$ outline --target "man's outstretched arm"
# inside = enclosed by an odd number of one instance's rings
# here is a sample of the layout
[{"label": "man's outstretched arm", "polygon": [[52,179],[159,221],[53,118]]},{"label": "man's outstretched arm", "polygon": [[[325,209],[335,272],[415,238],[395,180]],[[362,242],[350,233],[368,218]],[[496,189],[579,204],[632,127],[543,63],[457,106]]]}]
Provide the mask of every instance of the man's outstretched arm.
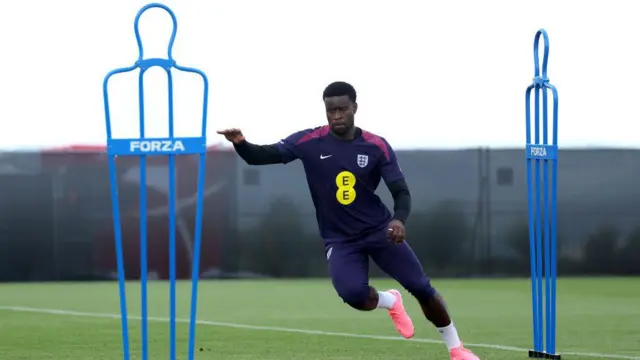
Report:
[{"label": "man's outstretched arm", "polygon": [[247,142],[244,138],[240,142],[233,142],[234,147],[239,156],[249,165],[258,165],[281,164],[283,163],[282,155],[279,149],[274,145],[258,145]]},{"label": "man's outstretched arm", "polygon": [[247,142],[240,129],[233,128],[224,130],[217,131],[217,133],[223,135],[227,140],[233,144],[234,148],[241,158],[249,165],[258,165],[279,164],[284,163],[283,152],[275,145],[258,145]]},{"label": "man's outstretched arm", "polygon": [[286,164],[299,158],[300,153],[297,144],[300,137],[304,136],[305,131],[298,132],[291,135],[275,144],[265,145],[258,145],[247,142],[240,129],[232,128],[233,129],[220,130],[216,132],[222,135],[233,144],[234,148],[239,155],[247,164],[252,165]]}]

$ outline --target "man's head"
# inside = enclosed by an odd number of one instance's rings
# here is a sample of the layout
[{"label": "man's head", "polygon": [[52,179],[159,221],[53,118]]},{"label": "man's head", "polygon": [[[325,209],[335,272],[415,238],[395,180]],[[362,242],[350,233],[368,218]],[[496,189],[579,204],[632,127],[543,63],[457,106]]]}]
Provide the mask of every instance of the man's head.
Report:
[{"label": "man's head", "polygon": [[356,92],[352,85],[345,82],[333,82],[324,89],[323,98],[325,105],[327,119],[332,132],[337,135],[344,135],[350,132],[354,125],[354,116],[357,111]]}]

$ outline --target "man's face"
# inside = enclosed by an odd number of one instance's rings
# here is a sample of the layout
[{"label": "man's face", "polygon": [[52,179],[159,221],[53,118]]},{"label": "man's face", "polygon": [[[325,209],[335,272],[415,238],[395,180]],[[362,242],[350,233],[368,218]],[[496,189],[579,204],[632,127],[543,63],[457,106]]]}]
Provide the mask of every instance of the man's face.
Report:
[{"label": "man's face", "polygon": [[357,110],[357,104],[351,102],[347,96],[339,96],[335,97],[324,98],[327,119],[332,132],[339,135],[346,134],[354,125],[354,116]]}]

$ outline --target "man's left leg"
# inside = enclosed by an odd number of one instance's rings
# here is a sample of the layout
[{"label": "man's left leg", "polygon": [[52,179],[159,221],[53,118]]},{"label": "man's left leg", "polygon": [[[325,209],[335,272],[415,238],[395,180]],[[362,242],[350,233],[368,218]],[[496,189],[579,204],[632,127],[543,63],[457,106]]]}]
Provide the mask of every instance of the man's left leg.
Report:
[{"label": "man's left leg", "polygon": [[386,273],[394,279],[417,299],[425,316],[438,330],[451,354],[451,359],[460,360],[475,360],[479,359],[469,351],[463,348],[460,338],[447,310],[444,300],[431,285],[430,280],[424,273],[422,266],[413,251],[407,243],[395,244],[385,239],[371,244],[369,254],[374,262]]}]

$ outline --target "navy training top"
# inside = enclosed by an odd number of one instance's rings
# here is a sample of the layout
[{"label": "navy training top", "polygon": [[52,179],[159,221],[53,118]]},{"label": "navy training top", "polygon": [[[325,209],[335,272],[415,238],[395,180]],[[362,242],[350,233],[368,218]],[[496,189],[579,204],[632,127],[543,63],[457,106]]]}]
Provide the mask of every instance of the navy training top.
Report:
[{"label": "navy training top", "polygon": [[275,144],[281,154],[284,165],[299,158],[303,163],[310,192],[316,211],[316,216],[321,236],[325,242],[346,241],[354,239],[371,232],[384,229],[393,218],[390,212],[375,192],[382,178],[387,185],[404,178],[393,150],[385,139],[372,133],[356,128],[355,138],[351,140],[343,140],[331,135],[329,125],[298,131]]}]

